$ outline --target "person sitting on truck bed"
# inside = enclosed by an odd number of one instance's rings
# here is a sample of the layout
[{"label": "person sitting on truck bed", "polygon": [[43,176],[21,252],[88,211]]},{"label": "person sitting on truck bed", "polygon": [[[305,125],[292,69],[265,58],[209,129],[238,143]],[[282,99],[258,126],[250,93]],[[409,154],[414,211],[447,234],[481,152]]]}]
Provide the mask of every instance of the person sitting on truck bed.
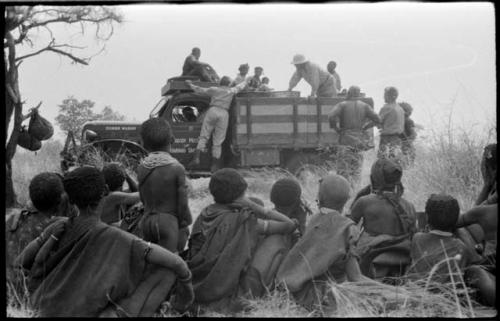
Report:
[{"label": "person sitting on truck bed", "polygon": [[338,93],[342,91],[341,80],[339,74],[335,71],[337,65],[335,61],[330,61],[327,65],[327,70],[334,78],[335,84],[335,88],[336,88]]},{"label": "person sitting on truck bed", "polygon": [[244,64],[241,64],[239,67],[239,72],[235,78],[231,83],[230,87],[233,87],[247,80],[247,75],[249,71],[249,67],[248,63]]},{"label": "person sitting on truck bed", "polygon": [[[101,221],[107,224],[119,224],[119,222],[123,217],[126,210],[126,206],[132,205],[140,201],[140,197],[137,185],[133,180],[126,172],[123,168],[120,163],[113,162],[105,164],[102,170],[106,184],[110,193],[103,198],[100,205]],[[127,181],[130,192],[126,192],[122,191],[124,181]]]},{"label": "person sitting on truck bed", "polygon": [[328,116],[331,126],[339,135],[339,152],[337,156],[339,160],[337,163],[337,173],[347,178],[354,178],[354,180],[358,180],[362,166],[363,158],[362,152],[369,148],[364,136],[364,127],[370,120],[376,124],[380,124],[380,119],[371,107],[360,100],[360,88],[357,86],[351,86],[347,93],[347,100],[336,104]]},{"label": "person sitting on truck bed", "polygon": [[262,83],[261,78],[260,78],[263,72],[263,68],[259,66],[258,66],[254,68],[254,75],[249,79],[248,86],[247,90],[253,91],[257,91],[260,86]]},{"label": "person sitting on truck bed", "polygon": [[197,146],[190,166],[195,166],[199,165],[201,152],[205,151],[208,140],[212,137],[212,159],[211,172],[213,173],[218,169],[222,168],[221,153],[222,155],[222,144],[225,139],[228,126],[229,116],[229,110],[233,97],[247,86],[248,80],[239,84],[233,88],[229,87],[230,83],[229,77],[223,76],[220,82],[220,87],[215,87],[204,88],[193,85],[191,81],[187,80],[186,83],[191,89],[198,93],[209,95],[211,98],[210,107],[206,113],[203,122]]},{"label": "person sitting on truck bed", "polygon": [[184,311],[194,300],[191,279],[191,274],[186,263],[179,257],[157,245],[149,243],[131,234],[101,222],[97,208],[102,197],[106,192],[106,185],[101,171],[91,165],[75,169],[64,177],[64,186],[70,201],[78,207],[79,216],[55,222],[47,227],[38,238],[29,243],[17,259],[18,264],[29,271],[30,283],[36,285],[30,299],[39,317],[49,317],[146,316],[151,317],[172,290],[174,283],[177,279],[176,297],[171,300],[176,310]]},{"label": "person sitting on truck bed", "polygon": [[295,223],[289,218],[275,210],[268,210],[249,200],[245,195],[248,184],[237,170],[229,168],[217,170],[212,176],[209,183],[209,190],[214,199],[214,203],[203,209],[193,225],[192,232],[189,242],[188,257],[188,265],[193,274],[193,283],[195,295],[195,303],[204,305],[209,304],[212,310],[219,311],[227,309],[233,312],[242,308],[239,296],[245,295],[244,286],[241,282],[242,277],[250,263],[255,250],[259,235],[286,234],[291,233],[296,227]]},{"label": "person sitting on truck bed", "polygon": [[[363,231],[357,245],[357,249],[360,260],[360,265],[364,274],[370,277],[375,277],[371,268],[372,260],[377,256],[388,251],[398,251],[405,254],[405,260],[409,262],[410,239],[416,231],[416,218],[414,206],[402,197],[403,191],[401,180],[403,171],[400,165],[388,159],[377,159],[372,167],[370,176],[371,186],[371,194],[359,198],[351,208],[350,218],[358,224],[363,218]],[[395,262],[388,262],[385,267],[381,267],[378,275],[384,277],[396,272],[389,267],[399,265]]]},{"label": "person sitting on truck bed", "polygon": [[172,136],[170,126],[164,118],[152,118],[142,123],[140,133],[144,146],[149,152],[148,156],[138,166],[138,176],[140,197],[144,207],[144,215],[139,224],[143,239],[156,243],[173,252],[182,250],[187,239],[188,227],[192,222],[192,216],[188,205],[186,175],[184,167],[169,153]]},{"label": "person sitting on truck bed", "polygon": [[258,89],[258,91],[267,92],[275,90],[269,86],[269,78],[267,77],[263,77],[262,80],[262,82]]},{"label": "person sitting on truck bed", "polygon": [[182,76],[199,76],[201,81],[212,82],[212,79],[209,74],[205,68],[207,64],[199,61],[201,54],[201,50],[196,47],[192,49],[192,53],[186,57],[182,70]]},{"label": "person sitting on truck bed", "polygon": [[296,70],[290,80],[288,91],[291,91],[298,83],[302,78],[311,85],[311,92],[310,97],[333,97],[337,95],[337,90],[334,84],[334,79],[332,75],[326,71],[322,69],[316,64],[308,61],[304,55],[298,54],[293,57],[293,61],[290,63],[295,64]]}]

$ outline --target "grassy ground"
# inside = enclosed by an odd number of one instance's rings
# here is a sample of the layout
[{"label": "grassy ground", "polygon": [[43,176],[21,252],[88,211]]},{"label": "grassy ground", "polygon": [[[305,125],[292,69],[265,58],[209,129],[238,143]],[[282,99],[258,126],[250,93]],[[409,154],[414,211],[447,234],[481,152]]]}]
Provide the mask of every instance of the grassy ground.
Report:
[{"label": "grassy ground", "polygon": [[[413,203],[417,210],[423,210],[426,200],[431,193],[448,193],[457,198],[462,210],[471,208],[480,190],[482,182],[479,166],[483,148],[487,143],[491,143],[496,137],[486,136],[472,139],[465,130],[453,133],[435,133],[432,137],[420,140],[417,145],[417,158],[414,166],[403,173],[404,197]],[[381,287],[352,283],[344,284],[331,284],[332,292],[338,304],[337,310],[330,316],[347,317],[387,317],[473,317],[494,315],[496,311],[481,306],[463,299],[458,302],[458,296],[464,297],[450,286],[442,288],[441,294],[431,294],[425,291],[423,284],[412,283],[396,287]],[[25,204],[29,202],[28,185],[31,178],[38,173],[44,171],[59,171],[59,152],[62,148],[61,144],[47,141],[41,151],[36,154],[29,152],[17,152],[13,164],[13,177],[19,203]],[[313,315],[298,306],[285,294],[274,292],[265,298],[251,301],[252,310],[239,316],[264,317],[305,317]],[[272,169],[245,172],[249,186],[247,195],[261,198],[270,207],[269,194],[273,182],[287,174],[283,171]],[[191,179],[189,201],[193,216],[197,216],[203,208],[211,203],[212,199],[208,191],[208,178]],[[304,197],[314,211],[316,198],[318,181],[321,175],[316,172],[307,172],[300,178]],[[375,150],[365,152],[361,178],[360,182],[352,182],[353,193],[369,183],[369,173],[371,165],[376,158]],[[19,309],[8,303],[7,315],[12,317],[33,316],[33,312],[24,306]],[[158,316],[175,316],[166,306]],[[214,312],[207,311],[200,315],[207,316],[222,316]]]}]

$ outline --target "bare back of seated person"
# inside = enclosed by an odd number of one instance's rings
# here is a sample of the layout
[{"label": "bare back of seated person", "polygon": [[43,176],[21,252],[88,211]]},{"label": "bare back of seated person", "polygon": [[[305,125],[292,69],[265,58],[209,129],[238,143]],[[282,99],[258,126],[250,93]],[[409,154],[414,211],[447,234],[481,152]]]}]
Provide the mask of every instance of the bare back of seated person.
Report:
[{"label": "bare back of seated person", "polygon": [[[168,165],[157,167],[153,169],[149,169],[142,166],[138,166],[138,178],[140,183],[139,190],[144,207],[145,218],[143,226],[144,239],[158,244],[172,251],[176,251],[179,237],[179,230],[191,224],[191,215],[187,203],[187,189],[184,169],[182,165],[178,163],[173,163]],[[157,219],[152,218],[148,224],[147,216],[153,217],[159,215]],[[157,235],[151,235],[151,233],[157,230]],[[159,228],[149,225],[158,224]]]},{"label": "bare back of seated person", "polygon": [[[386,234],[396,236],[405,234],[397,213],[393,205],[383,198],[375,194],[369,194],[358,199],[352,208],[350,217],[357,223],[363,218],[363,225],[366,232],[372,235]],[[409,202],[402,198],[400,198],[400,203],[403,208],[414,215],[413,207]]]},{"label": "bare back of seated person", "polygon": [[147,179],[140,185],[139,189],[142,201],[144,205],[145,213],[149,213],[153,212],[160,213],[167,213],[178,217],[179,202],[178,195],[178,187],[181,182],[183,187],[185,184],[184,170],[180,164],[170,164],[152,169],[153,173],[148,173],[152,170],[139,166],[138,171],[138,177],[140,182],[147,175],[148,175]]}]

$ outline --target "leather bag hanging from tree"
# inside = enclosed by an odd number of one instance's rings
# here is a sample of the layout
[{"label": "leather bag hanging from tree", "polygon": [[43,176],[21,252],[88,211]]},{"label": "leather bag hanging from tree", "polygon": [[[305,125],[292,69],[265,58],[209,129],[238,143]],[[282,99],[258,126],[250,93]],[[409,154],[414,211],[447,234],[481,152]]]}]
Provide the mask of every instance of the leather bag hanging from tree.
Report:
[{"label": "leather bag hanging from tree", "polygon": [[33,109],[31,115],[29,124],[28,133],[33,137],[40,141],[47,140],[53,136],[54,130],[52,124],[46,119],[39,114],[38,109]]},{"label": "leather bag hanging from tree", "polygon": [[22,147],[28,150],[32,151],[36,151],[40,150],[42,145],[41,141],[30,135],[29,131],[23,126],[20,131],[18,138],[17,144]]}]

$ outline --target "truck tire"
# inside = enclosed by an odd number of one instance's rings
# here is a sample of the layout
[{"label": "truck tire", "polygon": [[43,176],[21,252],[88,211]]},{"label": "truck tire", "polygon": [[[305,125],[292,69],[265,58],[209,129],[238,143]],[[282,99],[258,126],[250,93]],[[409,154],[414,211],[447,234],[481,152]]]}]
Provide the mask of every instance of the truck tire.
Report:
[{"label": "truck tire", "polygon": [[326,174],[328,171],[327,164],[321,155],[317,153],[311,152],[295,152],[289,156],[285,163],[285,168],[286,170],[300,179],[307,173],[322,175]]}]

